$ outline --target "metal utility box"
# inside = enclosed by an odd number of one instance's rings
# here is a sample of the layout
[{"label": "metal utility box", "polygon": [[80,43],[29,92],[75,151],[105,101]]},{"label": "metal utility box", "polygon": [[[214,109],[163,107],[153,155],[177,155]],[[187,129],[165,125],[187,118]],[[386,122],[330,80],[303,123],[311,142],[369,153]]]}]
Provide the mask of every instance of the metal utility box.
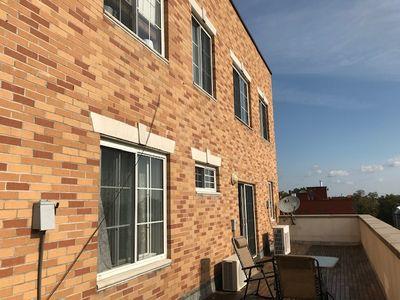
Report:
[{"label": "metal utility box", "polygon": [[33,229],[43,231],[53,229],[55,229],[55,202],[45,201],[41,201],[33,204],[32,230]]},{"label": "metal utility box", "polygon": [[235,254],[227,258],[222,261],[222,287],[224,291],[234,291],[236,292],[241,290],[245,286],[245,282],[246,276],[243,270],[242,270],[240,262],[236,254]]},{"label": "metal utility box", "polygon": [[274,242],[274,253],[277,255],[287,255],[291,252],[290,237],[289,225],[275,225],[277,226],[273,226]]}]

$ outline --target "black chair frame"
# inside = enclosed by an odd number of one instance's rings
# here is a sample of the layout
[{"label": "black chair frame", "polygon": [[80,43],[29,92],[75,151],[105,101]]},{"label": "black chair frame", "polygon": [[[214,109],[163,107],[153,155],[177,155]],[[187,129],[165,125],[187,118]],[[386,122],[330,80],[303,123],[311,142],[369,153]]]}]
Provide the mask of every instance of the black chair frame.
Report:
[{"label": "black chair frame", "polygon": [[[266,299],[275,299],[270,285],[267,279],[274,278],[274,282],[276,282],[275,277],[275,261],[273,257],[266,259],[257,261],[253,266],[247,267],[242,268],[246,276],[245,283],[246,283],[245,292],[243,299],[244,299],[248,296],[248,288],[250,283],[256,281],[258,281],[257,285],[257,289],[255,293],[253,294],[249,294],[249,295],[253,295]],[[264,280],[265,281],[271,297],[266,297],[259,294],[260,282]],[[263,268],[266,263],[272,263],[273,267],[273,271],[269,272],[265,272]],[[256,278],[252,278],[251,274],[253,269],[254,271],[255,269],[260,271],[261,276],[263,277]],[[248,276],[246,272],[246,271],[248,270],[249,271]]]},{"label": "black chair frame", "polygon": [[[319,300],[325,300],[334,299],[333,295],[332,295],[324,288],[324,284],[322,279],[321,268],[320,268],[318,260],[314,259],[314,261],[316,268],[317,272],[316,277],[317,286],[316,286],[318,297]],[[284,300],[284,298],[282,295],[280,288],[279,271],[278,269],[274,267],[276,282],[277,300]]]}]

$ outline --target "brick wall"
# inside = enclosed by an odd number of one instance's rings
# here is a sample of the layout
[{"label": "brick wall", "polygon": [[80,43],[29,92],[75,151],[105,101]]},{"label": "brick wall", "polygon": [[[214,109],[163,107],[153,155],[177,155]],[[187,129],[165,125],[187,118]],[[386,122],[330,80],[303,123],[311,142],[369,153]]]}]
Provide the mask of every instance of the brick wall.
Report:
[{"label": "brick wall", "polygon": [[301,215],[314,214],[354,214],[356,213],[352,199],[330,199],[330,198],[326,200],[301,201],[300,207],[295,213]]},{"label": "brick wall", "polygon": [[[229,1],[198,1],[206,10],[217,31],[214,48],[216,93],[216,101],[208,97],[192,85],[191,10],[188,1],[166,0],[166,32],[167,60],[159,58],[136,39],[104,16],[102,0],[1,0],[0,5],[0,81],[0,299],[33,299],[36,295],[38,248],[38,234],[31,231],[32,204],[42,199],[54,200],[60,203],[56,218],[56,229],[46,232],[43,277],[43,294],[48,294],[59,280],[93,231],[98,221],[100,136],[93,131],[89,113],[94,112],[133,125],[140,122],[149,126],[156,111],[153,132],[176,141],[175,152],[168,159],[168,257],[172,259],[171,266],[142,276],[100,292],[96,291],[97,248],[96,239],[90,244],[56,293],[53,299],[118,299],[176,299],[197,289],[202,281],[214,277],[215,265],[232,252],[230,244],[230,220],[239,218],[237,187],[230,183],[232,172],[237,173],[241,181],[255,184],[258,245],[261,249],[261,235],[271,229],[266,210],[267,180],[277,184],[275,141],[272,111],[271,76]],[[223,158],[219,178],[221,195],[217,197],[197,196],[194,185],[194,163],[189,148],[207,149]],[[252,78],[250,88],[252,128],[247,127],[234,118],[231,48],[243,63]],[[260,136],[257,86],[263,90],[270,102],[271,142],[265,142]],[[210,268],[201,274],[200,262],[210,260]]]}]

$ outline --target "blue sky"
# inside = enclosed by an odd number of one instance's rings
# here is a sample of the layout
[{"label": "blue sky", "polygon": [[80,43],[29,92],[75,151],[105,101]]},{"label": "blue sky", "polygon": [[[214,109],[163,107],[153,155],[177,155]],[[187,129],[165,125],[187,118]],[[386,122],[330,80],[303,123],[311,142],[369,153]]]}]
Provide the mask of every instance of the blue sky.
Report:
[{"label": "blue sky", "polygon": [[278,156],[279,183],[281,191],[296,187],[318,185],[320,179],[329,186],[331,195],[349,194],[359,189],[381,193],[400,193],[400,0],[338,0],[334,1],[314,0],[236,0],[235,3],[273,72],[273,94],[275,106],[275,126]]}]

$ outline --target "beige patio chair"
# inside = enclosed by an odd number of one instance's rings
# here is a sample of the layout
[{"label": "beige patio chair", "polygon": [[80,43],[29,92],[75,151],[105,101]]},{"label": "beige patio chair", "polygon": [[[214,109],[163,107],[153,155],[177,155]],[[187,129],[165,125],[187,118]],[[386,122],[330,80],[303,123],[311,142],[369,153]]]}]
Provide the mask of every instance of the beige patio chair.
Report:
[{"label": "beige patio chair", "polygon": [[[269,263],[274,264],[273,257],[266,258],[258,261],[254,261],[252,256],[249,250],[247,240],[242,236],[232,239],[232,241],[234,248],[246,277],[245,281],[246,285],[245,290],[244,299],[246,299],[248,288],[250,283],[256,281],[257,283],[257,289],[254,295],[256,295],[259,297],[269,299],[275,299],[271,289],[270,283],[267,280],[271,278],[275,278],[274,271],[266,271],[265,268],[266,264]],[[259,294],[259,290],[261,281],[265,281],[271,297],[264,297]]]},{"label": "beige patio chair", "polygon": [[323,284],[322,278],[318,262],[315,258],[307,256],[286,256],[280,255],[275,257],[277,264],[277,287],[278,285],[280,299],[290,298],[301,299],[329,299],[328,297],[334,298],[333,296],[327,292]]}]

